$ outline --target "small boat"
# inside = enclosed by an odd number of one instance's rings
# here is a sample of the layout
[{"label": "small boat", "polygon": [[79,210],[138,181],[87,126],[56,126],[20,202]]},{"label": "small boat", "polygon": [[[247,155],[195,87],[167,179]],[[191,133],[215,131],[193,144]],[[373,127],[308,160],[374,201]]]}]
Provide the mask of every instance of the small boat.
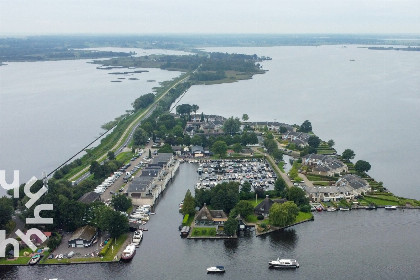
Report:
[{"label": "small boat", "polygon": [[190,227],[188,226],[184,226],[181,231],[180,235],[182,236],[180,237],[187,237],[190,231]]},{"label": "small boat", "polygon": [[39,254],[37,254],[33,256],[32,257],[29,262],[29,265],[33,265],[37,264],[40,260],[41,259],[41,255]]},{"label": "small boat", "polygon": [[133,244],[129,244],[124,250],[121,256],[121,260],[124,261],[130,261],[132,260],[136,253],[136,245],[132,243]]},{"label": "small boat", "polygon": [[351,210],[347,207],[340,207],[339,210],[342,211],[349,211]]},{"label": "small boat", "polygon": [[132,239],[132,243],[136,245],[136,247],[138,247],[143,237],[143,233],[142,230],[137,230],[139,231],[135,231]]},{"label": "small boat", "polygon": [[217,266],[213,267],[208,267],[207,269],[207,273],[224,273],[225,271],[225,270],[224,266]]},{"label": "small boat", "polygon": [[397,210],[397,206],[387,205],[386,207],[385,205],[385,210]]},{"label": "small boat", "polygon": [[373,210],[377,209],[375,205],[370,205],[365,209],[368,210]]},{"label": "small boat", "polygon": [[277,260],[270,261],[269,263],[269,267],[272,268],[297,268],[299,267],[299,263],[294,259],[282,259],[278,258]]},{"label": "small boat", "polygon": [[334,207],[328,207],[326,211],[329,212],[334,212],[338,210]]}]

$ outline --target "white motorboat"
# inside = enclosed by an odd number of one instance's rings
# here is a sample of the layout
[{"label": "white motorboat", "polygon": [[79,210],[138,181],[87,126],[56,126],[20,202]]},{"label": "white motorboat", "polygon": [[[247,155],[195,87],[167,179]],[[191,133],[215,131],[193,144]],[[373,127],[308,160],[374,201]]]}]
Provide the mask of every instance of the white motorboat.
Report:
[{"label": "white motorboat", "polygon": [[273,260],[269,262],[269,267],[274,268],[297,268],[299,267],[299,263],[294,259],[282,259],[278,258],[277,260]]},{"label": "white motorboat", "polygon": [[385,205],[385,210],[397,210],[397,206],[387,205],[386,207]]},{"label": "white motorboat", "polygon": [[125,249],[122,254],[121,256],[121,260],[124,261],[130,261],[134,257],[136,253],[136,249],[135,244],[129,244]]},{"label": "white motorboat", "polygon": [[138,230],[136,231],[135,231],[132,239],[132,243],[136,245],[137,248],[141,241],[142,240],[143,234],[142,230]]},{"label": "white motorboat", "polygon": [[213,266],[215,267],[211,267],[207,268],[207,273],[224,273],[225,271],[224,266]]},{"label": "white motorboat", "polygon": [[328,207],[327,210],[327,212],[335,212],[337,209],[334,207]]}]

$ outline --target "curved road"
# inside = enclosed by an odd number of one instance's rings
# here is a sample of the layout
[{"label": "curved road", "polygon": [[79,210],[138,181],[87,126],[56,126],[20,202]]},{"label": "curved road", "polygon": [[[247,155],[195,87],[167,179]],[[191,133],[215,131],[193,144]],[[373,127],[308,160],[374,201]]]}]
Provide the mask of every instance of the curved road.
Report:
[{"label": "curved road", "polygon": [[[153,112],[156,108],[157,104],[169,91],[171,89],[188,79],[191,75],[187,75],[186,77],[180,80],[174,84],[169,88],[154,102],[152,106],[147,109],[134,120],[124,132],[121,136],[117,143],[111,148],[111,151],[115,151],[115,155],[117,155],[122,152],[122,151],[130,142],[132,138],[136,128],[140,125],[142,120],[149,117]],[[69,179],[70,181],[74,181],[74,184],[78,184],[85,179],[91,175],[89,171],[90,165],[80,171]],[[102,164],[106,159],[107,153],[103,154],[98,160]],[[122,143],[124,137],[129,133],[130,133],[126,140]],[[192,71],[195,72],[196,70]]]}]

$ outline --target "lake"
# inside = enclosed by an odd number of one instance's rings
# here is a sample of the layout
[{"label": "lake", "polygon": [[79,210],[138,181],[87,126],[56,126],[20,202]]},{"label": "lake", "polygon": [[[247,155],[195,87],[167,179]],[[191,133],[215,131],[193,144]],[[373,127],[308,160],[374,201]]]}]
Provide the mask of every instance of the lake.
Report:
[{"label": "lake", "polygon": [[[212,279],[272,279],[277,278],[302,279],[418,279],[420,272],[418,253],[420,241],[420,210],[404,210],[388,211],[381,209],[372,211],[362,210],[355,210],[347,212],[331,212],[315,213],[315,221],[301,224],[283,231],[256,238],[252,233],[235,240],[189,240],[180,238],[178,227],[182,220],[182,215],[178,213],[178,205],[183,199],[188,188],[192,190],[198,179],[197,164],[186,164],[181,165],[173,183],[169,186],[156,208],[156,212],[146,226],[150,230],[145,232],[143,240],[132,262],[128,263],[69,265],[21,267],[0,267],[0,279],[35,279],[54,278],[75,280],[82,279]],[[296,270],[273,270],[268,268],[268,262],[278,257],[296,258],[300,264],[300,268]],[[206,275],[206,267],[223,264],[226,269],[225,275]]]},{"label": "lake", "polygon": [[[35,176],[41,179],[43,170],[48,174],[62,163],[89,143],[102,133],[101,125],[123,114],[128,110],[132,108],[131,103],[139,96],[151,92],[153,87],[159,86],[159,82],[170,80],[180,75],[180,72],[155,69],[144,69],[149,72],[114,75],[108,73],[122,71],[117,69],[109,70],[97,70],[95,64],[90,64],[88,60],[70,60],[68,61],[28,62],[7,63],[9,65],[0,67],[0,144],[0,169],[6,170],[7,179],[11,182],[13,170],[20,170],[20,182],[26,182],[30,177]],[[0,189],[0,195],[5,193]]]},{"label": "lake", "polygon": [[240,48],[210,48],[205,50],[211,51],[252,54],[271,57],[273,60],[262,62],[263,68],[269,71],[264,74],[254,76],[253,79],[234,83],[207,86],[201,85],[190,88],[181,103],[197,104],[204,113],[240,117],[246,112],[252,121],[276,121],[300,125],[306,120],[310,120],[314,131],[320,138],[326,141],[333,138],[338,153],[342,153],[348,147],[356,152],[355,161],[361,159],[368,161],[372,166],[369,174],[380,181],[394,193],[400,196],[420,199],[420,172],[416,171],[420,163],[420,146],[417,142],[420,131],[420,52],[408,51],[376,51],[356,46],[334,46],[311,46]]}]

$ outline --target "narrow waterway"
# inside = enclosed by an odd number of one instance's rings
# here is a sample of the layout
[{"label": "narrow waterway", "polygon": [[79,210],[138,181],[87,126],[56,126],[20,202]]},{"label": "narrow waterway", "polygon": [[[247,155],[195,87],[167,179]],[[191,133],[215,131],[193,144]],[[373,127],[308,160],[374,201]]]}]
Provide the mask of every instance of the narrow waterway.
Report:
[{"label": "narrow waterway", "polygon": [[[386,211],[382,209],[372,211],[362,210],[355,210],[347,212],[315,213],[315,222],[307,222],[281,232],[274,233],[263,237],[245,236],[233,241],[215,240],[189,240],[180,238],[178,228],[183,216],[178,213],[178,204],[183,199],[187,189],[192,189],[198,178],[195,164],[185,164],[181,165],[174,181],[166,190],[156,209],[156,213],[147,225],[148,229],[135,257],[131,263],[21,267],[0,267],[0,279],[42,279],[46,278],[75,279],[210,279],[218,278],[231,279],[272,279],[277,278],[300,279],[418,279],[420,272],[418,253],[420,241],[420,210],[408,210]],[[276,270],[268,269],[268,261],[278,257],[296,258],[302,266],[296,270]],[[226,269],[225,275],[206,275],[206,267],[223,264]]]}]

